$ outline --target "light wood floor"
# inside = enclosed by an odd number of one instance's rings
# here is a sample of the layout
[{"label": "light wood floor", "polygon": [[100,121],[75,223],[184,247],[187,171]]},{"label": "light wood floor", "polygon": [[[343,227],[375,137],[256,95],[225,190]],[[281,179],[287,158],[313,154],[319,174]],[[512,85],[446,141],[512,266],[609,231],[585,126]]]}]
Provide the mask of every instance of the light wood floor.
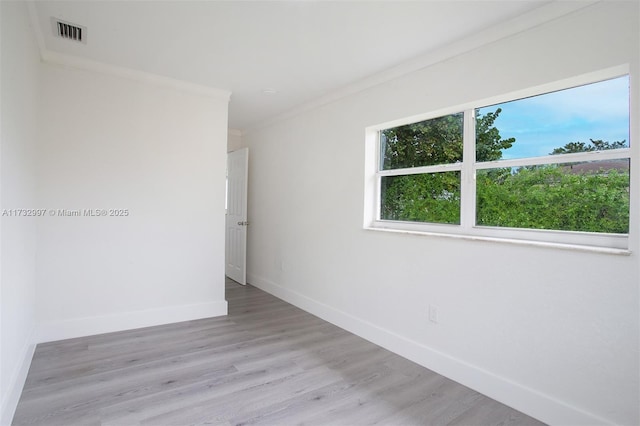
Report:
[{"label": "light wood floor", "polygon": [[300,424],[311,425],[541,425],[538,421],[351,334],[251,286],[244,287],[227,280],[228,316],[75,339],[38,345],[14,421],[15,425],[178,425],[204,424],[225,425],[261,424],[278,425]]}]

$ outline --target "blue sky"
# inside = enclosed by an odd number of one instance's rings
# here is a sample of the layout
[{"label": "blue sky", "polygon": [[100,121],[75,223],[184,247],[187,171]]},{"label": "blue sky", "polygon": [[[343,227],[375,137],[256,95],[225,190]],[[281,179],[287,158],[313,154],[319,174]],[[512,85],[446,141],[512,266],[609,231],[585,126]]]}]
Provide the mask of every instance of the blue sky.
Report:
[{"label": "blue sky", "polygon": [[629,144],[629,81],[628,76],[618,78],[593,84],[486,107],[479,109],[480,115],[495,111],[498,107],[502,108],[502,112],[494,125],[500,130],[501,138],[515,137],[516,141],[510,149],[503,151],[503,159],[521,158],[548,155],[554,148],[563,146],[569,142],[588,142],[590,138],[611,141],[626,140]]}]

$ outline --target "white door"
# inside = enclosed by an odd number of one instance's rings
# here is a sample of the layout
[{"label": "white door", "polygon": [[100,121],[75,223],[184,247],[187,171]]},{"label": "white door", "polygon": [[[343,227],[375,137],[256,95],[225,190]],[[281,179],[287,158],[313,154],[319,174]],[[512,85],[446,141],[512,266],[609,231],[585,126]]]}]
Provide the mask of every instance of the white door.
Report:
[{"label": "white door", "polygon": [[228,277],[241,284],[246,285],[246,258],[247,220],[247,204],[248,148],[238,150],[228,153],[227,162],[227,203],[226,226],[226,261],[225,273]]}]

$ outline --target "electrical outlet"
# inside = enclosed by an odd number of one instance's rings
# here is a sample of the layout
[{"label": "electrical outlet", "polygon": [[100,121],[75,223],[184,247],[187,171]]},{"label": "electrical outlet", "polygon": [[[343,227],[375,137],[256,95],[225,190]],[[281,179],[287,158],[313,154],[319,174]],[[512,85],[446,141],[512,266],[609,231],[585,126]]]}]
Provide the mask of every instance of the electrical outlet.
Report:
[{"label": "electrical outlet", "polygon": [[435,306],[430,304],[428,307],[428,315],[429,321],[435,324],[439,323],[438,322],[438,308]]}]

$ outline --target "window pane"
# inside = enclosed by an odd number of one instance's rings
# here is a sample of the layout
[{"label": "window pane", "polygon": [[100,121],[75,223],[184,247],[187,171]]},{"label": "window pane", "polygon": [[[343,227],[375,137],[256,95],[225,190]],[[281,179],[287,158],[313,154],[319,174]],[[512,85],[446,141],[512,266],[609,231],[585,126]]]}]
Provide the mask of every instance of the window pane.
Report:
[{"label": "window pane", "polygon": [[629,76],[624,76],[614,79],[477,109],[476,114],[476,161],[480,162],[502,159],[512,159],[545,156],[557,154],[629,147]]},{"label": "window pane", "polygon": [[513,168],[500,168],[477,171],[477,206],[476,225],[537,229],[616,233],[626,234],[629,230],[629,159],[619,160],[587,162]]},{"label": "window pane", "polygon": [[384,130],[380,132],[380,170],[385,170],[425,166],[454,163],[462,161],[463,112],[446,116]]},{"label": "window pane", "polygon": [[388,220],[456,224],[460,224],[460,172],[444,172],[440,173],[381,177],[381,220]]}]

